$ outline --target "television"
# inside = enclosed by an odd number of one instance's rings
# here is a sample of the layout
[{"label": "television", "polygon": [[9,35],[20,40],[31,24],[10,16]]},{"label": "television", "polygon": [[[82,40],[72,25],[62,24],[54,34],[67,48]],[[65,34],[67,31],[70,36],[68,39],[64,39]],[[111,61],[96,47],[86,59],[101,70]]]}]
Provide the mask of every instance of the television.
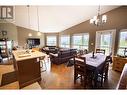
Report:
[{"label": "television", "polygon": [[28,38],[27,41],[28,45],[33,46],[41,45],[40,44],[40,39],[38,38]]}]

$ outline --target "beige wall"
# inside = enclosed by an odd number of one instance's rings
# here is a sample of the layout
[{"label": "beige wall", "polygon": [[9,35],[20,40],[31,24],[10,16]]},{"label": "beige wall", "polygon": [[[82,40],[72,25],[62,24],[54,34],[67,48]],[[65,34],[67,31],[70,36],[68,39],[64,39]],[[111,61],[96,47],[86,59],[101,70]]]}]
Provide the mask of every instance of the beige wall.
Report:
[{"label": "beige wall", "polygon": [[[29,38],[40,38],[40,47],[43,47],[44,45],[44,41],[45,43],[44,38],[44,33],[41,33],[41,36],[39,36],[37,35],[37,31],[32,30],[21,27],[17,26],[18,36],[18,42],[19,46],[25,46],[25,43],[27,43],[27,39]],[[30,37],[28,36],[29,32],[30,33],[33,35]]]},{"label": "beige wall", "polygon": [[[9,39],[9,40],[13,40],[14,41],[14,45],[17,45],[18,43],[17,32],[17,28],[14,24],[6,22],[2,23],[0,23],[0,38],[5,38],[5,37]],[[4,31],[2,30],[7,31],[7,35],[3,37],[1,31]]]},{"label": "beige wall", "polygon": [[[106,13],[104,14],[106,14],[108,19],[107,18],[107,23],[103,24],[105,25],[103,26],[98,27],[90,24],[89,21],[89,20],[84,22],[72,27],[61,32],[60,33],[59,35],[68,34],[70,34],[72,36],[74,34],[78,33],[82,33],[89,32],[90,37],[89,44],[89,51],[93,51],[95,48],[96,32],[97,31],[103,30],[116,29],[116,37],[114,47],[115,45],[115,53],[117,52],[118,42],[119,37],[119,33],[120,29],[127,29],[127,6],[124,6],[117,8],[110,11]],[[90,44],[93,43],[93,45]]]}]

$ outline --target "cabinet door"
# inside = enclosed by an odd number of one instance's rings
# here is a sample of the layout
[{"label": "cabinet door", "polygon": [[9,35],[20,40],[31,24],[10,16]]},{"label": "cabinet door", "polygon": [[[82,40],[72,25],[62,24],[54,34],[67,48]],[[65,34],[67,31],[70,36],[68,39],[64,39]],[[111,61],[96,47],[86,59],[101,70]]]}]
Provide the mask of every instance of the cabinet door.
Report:
[{"label": "cabinet door", "polygon": [[121,72],[122,71],[125,64],[126,62],[127,64],[127,60],[123,58],[118,57],[114,57],[113,60],[113,69]]},{"label": "cabinet door", "polygon": [[39,58],[35,58],[33,59],[29,59],[21,61],[19,61],[17,62],[18,68],[18,78],[19,84],[20,86],[24,86],[26,83],[30,83],[30,82],[35,80],[39,78],[40,77],[41,77],[40,67],[40,63]]}]

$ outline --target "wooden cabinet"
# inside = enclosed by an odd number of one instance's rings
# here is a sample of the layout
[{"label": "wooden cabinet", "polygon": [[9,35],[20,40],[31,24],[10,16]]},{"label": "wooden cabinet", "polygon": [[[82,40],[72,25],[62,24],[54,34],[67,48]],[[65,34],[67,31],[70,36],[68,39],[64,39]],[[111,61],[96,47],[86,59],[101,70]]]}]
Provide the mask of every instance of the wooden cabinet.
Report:
[{"label": "wooden cabinet", "polygon": [[7,49],[7,40],[2,39],[2,41],[0,38],[0,46],[1,52],[0,50],[1,54],[1,55],[5,55],[8,56]]},{"label": "wooden cabinet", "polygon": [[127,58],[117,57],[119,56],[114,56],[113,59],[113,70],[120,71],[121,73],[125,64],[126,62],[127,64]]},{"label": "wooden cabinet", "polygon": [[8,58],[12,50],[12,41],[10,39],[10,41],[6,39],[0,39],[0,54],[2,58]]},{"label": "wooden cabinet", "polygon": [[[40,65],[40,59],[45,57],[47,55],[41,52],[37,51],[35,51],[30,53],[26,52],[29,50],[16,50],[11,53],[13,53],[14,61],[13,59],[14,63],[14,68],[16,72],[17,79],[19,83],[19,87],[22,88],[33,83],[41,80],[41,76]],[[28,55],[29,53],[29,57]],[[22,54],[22,58],[21,56]],[[28,56],[25,56],[26,55]]]},{"label": "wooden cabinet", "polygon": [[41,76],[40,65],[40,61],[36,61],[39,59],[38,58],[32,58],[34,59],[30,59],[18,61],[15,60],[14,63],[15,61],[14,65],[17,77],[17,79],[19,83],[19,87],[22,88],[33,83],[41,80]]}]

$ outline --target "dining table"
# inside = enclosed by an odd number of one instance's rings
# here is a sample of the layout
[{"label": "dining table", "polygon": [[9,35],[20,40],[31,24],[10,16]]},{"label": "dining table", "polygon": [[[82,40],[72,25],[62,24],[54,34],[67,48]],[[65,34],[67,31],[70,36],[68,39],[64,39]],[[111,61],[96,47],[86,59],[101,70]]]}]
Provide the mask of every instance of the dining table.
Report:
[{"label": "dining table", "polygon": [[94,56],[93,53],[87,53],[89,54],[84,54],[80,56],[80,58],[84,58],[85,56],[86,60],[87,69],[92,71],[94,74],[94,87],[98,86],[97,85],[97,81],[98,73],[100,69],[100,67],[101,69],[104,64],[106,59],[106,55],[102,53],[94,53]]}]

